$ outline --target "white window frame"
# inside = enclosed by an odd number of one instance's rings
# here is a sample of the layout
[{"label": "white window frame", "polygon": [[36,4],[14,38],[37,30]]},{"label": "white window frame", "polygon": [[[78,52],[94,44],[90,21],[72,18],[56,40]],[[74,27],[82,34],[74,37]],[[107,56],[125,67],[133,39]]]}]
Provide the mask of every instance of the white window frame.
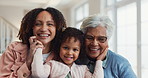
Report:
[{"label": "white window frame", "polygon": [[113,17],[113,21],[116,27],[115,28],[114,37],[113,41],[114,45],[113,44],[114,48],[113,48],[116,53],[117,51],[117,8],[127,5],[131,3],[136,2],[137,10],[137,77],[139,78],[143,77],[140,75],[142,74],[141,69],[142,71],[141,66],[142,66],[141,63],[142,65],[141,60],[142,62],[141,57],[141,21],[140,23],[141,19],[141,0],[124,0],[120,1],[117,3],[116,4],[116,0],[111,0],[113,1],[113,5],[107,6],[107,0],[100,0],[103,1],[101,2],[106,4],[103,4],[103,6],[104,9],[102,13],[108,13],[106,12],[112,9],[114,13],[112,14],[114,14]]}]

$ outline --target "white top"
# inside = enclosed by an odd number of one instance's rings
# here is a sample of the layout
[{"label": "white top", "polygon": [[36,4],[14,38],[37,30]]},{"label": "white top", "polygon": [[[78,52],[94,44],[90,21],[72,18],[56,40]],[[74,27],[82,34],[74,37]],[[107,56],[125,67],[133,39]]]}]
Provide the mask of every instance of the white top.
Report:
[{"label": "white top", "polygon": [[49,56],[51,52],[44,54],[42,54],[43,58],[43,61],[45,61],[48,56]]}]

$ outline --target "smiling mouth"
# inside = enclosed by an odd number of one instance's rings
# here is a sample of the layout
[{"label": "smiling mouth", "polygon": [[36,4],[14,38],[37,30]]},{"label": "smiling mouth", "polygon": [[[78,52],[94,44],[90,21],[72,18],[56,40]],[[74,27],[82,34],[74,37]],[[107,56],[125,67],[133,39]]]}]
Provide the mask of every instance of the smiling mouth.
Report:
[{"label": "smiling mouth", "polygon": [[89,48],[89,52],[90,51],[94,53],[96,53],[100,51],[100,48]]},{"label": "smiling mouth", "polygon": [[36,34],[40,37],[46,37],[50,36],[50,34]]},{"label": "smiling mouth", "polygon": [[70,60],[74,58],[72,57],[63,56],[68,60]]}]

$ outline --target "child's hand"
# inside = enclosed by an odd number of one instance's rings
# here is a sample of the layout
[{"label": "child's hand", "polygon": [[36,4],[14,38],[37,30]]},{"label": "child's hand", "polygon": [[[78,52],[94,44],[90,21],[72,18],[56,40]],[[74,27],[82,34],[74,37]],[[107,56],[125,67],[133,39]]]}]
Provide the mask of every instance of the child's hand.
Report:
[{"label": "child's hand", "polygon": [[108,45],[107,47],[103,49],[101,53],[96,59],[99,60],[104,60],[104,59],[106,56],[108,49]]}]

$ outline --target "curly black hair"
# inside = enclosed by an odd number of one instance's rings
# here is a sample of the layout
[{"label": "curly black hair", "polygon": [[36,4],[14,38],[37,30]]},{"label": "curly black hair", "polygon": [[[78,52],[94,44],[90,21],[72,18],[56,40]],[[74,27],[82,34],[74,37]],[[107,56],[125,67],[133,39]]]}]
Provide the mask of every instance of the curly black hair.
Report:
[{"label": "curly black hair", "polygon": [[[30,46],[29,39],[32,35],[33,37],[33,27],[35,23],[35,21],[39,13],[43,11],[46,11],[52,15],[50,16],[52,16],[56,26],[56,35],[55,37],[59,36],[58,35],[58,33],[62,32],[62,28],[66,28],[67,26],[66,27],[66,22],[63,15],[60,11],[56,9],[51,7],[47,7],[46,9],[40,8],[36,8],[28,12],[23,18],[21,22],[21,26],[18,34],[19,40],[23,41],[21,42],[28,45],[28,47]],[[54,46],[53,44],[55,43],[55,39],[54,38],[51,42],[51,46],[52,45],[50,48],[52,49]]]},{"label": "curly black hair", "polygon": [[78,40],[80,43],[80,53],[78,58],[82,58],[84,54],[84,48],[85,50],[84,41],[84,33],[80,30],[75,28],[70,27],[66,28],[62,33],[61,32],[59,37],[58,40],[57,49],[55,53],[57,54],[55,55],[58,55],[57,59],[58,61],[61,60],[60,57],[59,53],[60,55],[60,47],[65,41],[70,39],[73,38],[74,38],[76,42]]}]

